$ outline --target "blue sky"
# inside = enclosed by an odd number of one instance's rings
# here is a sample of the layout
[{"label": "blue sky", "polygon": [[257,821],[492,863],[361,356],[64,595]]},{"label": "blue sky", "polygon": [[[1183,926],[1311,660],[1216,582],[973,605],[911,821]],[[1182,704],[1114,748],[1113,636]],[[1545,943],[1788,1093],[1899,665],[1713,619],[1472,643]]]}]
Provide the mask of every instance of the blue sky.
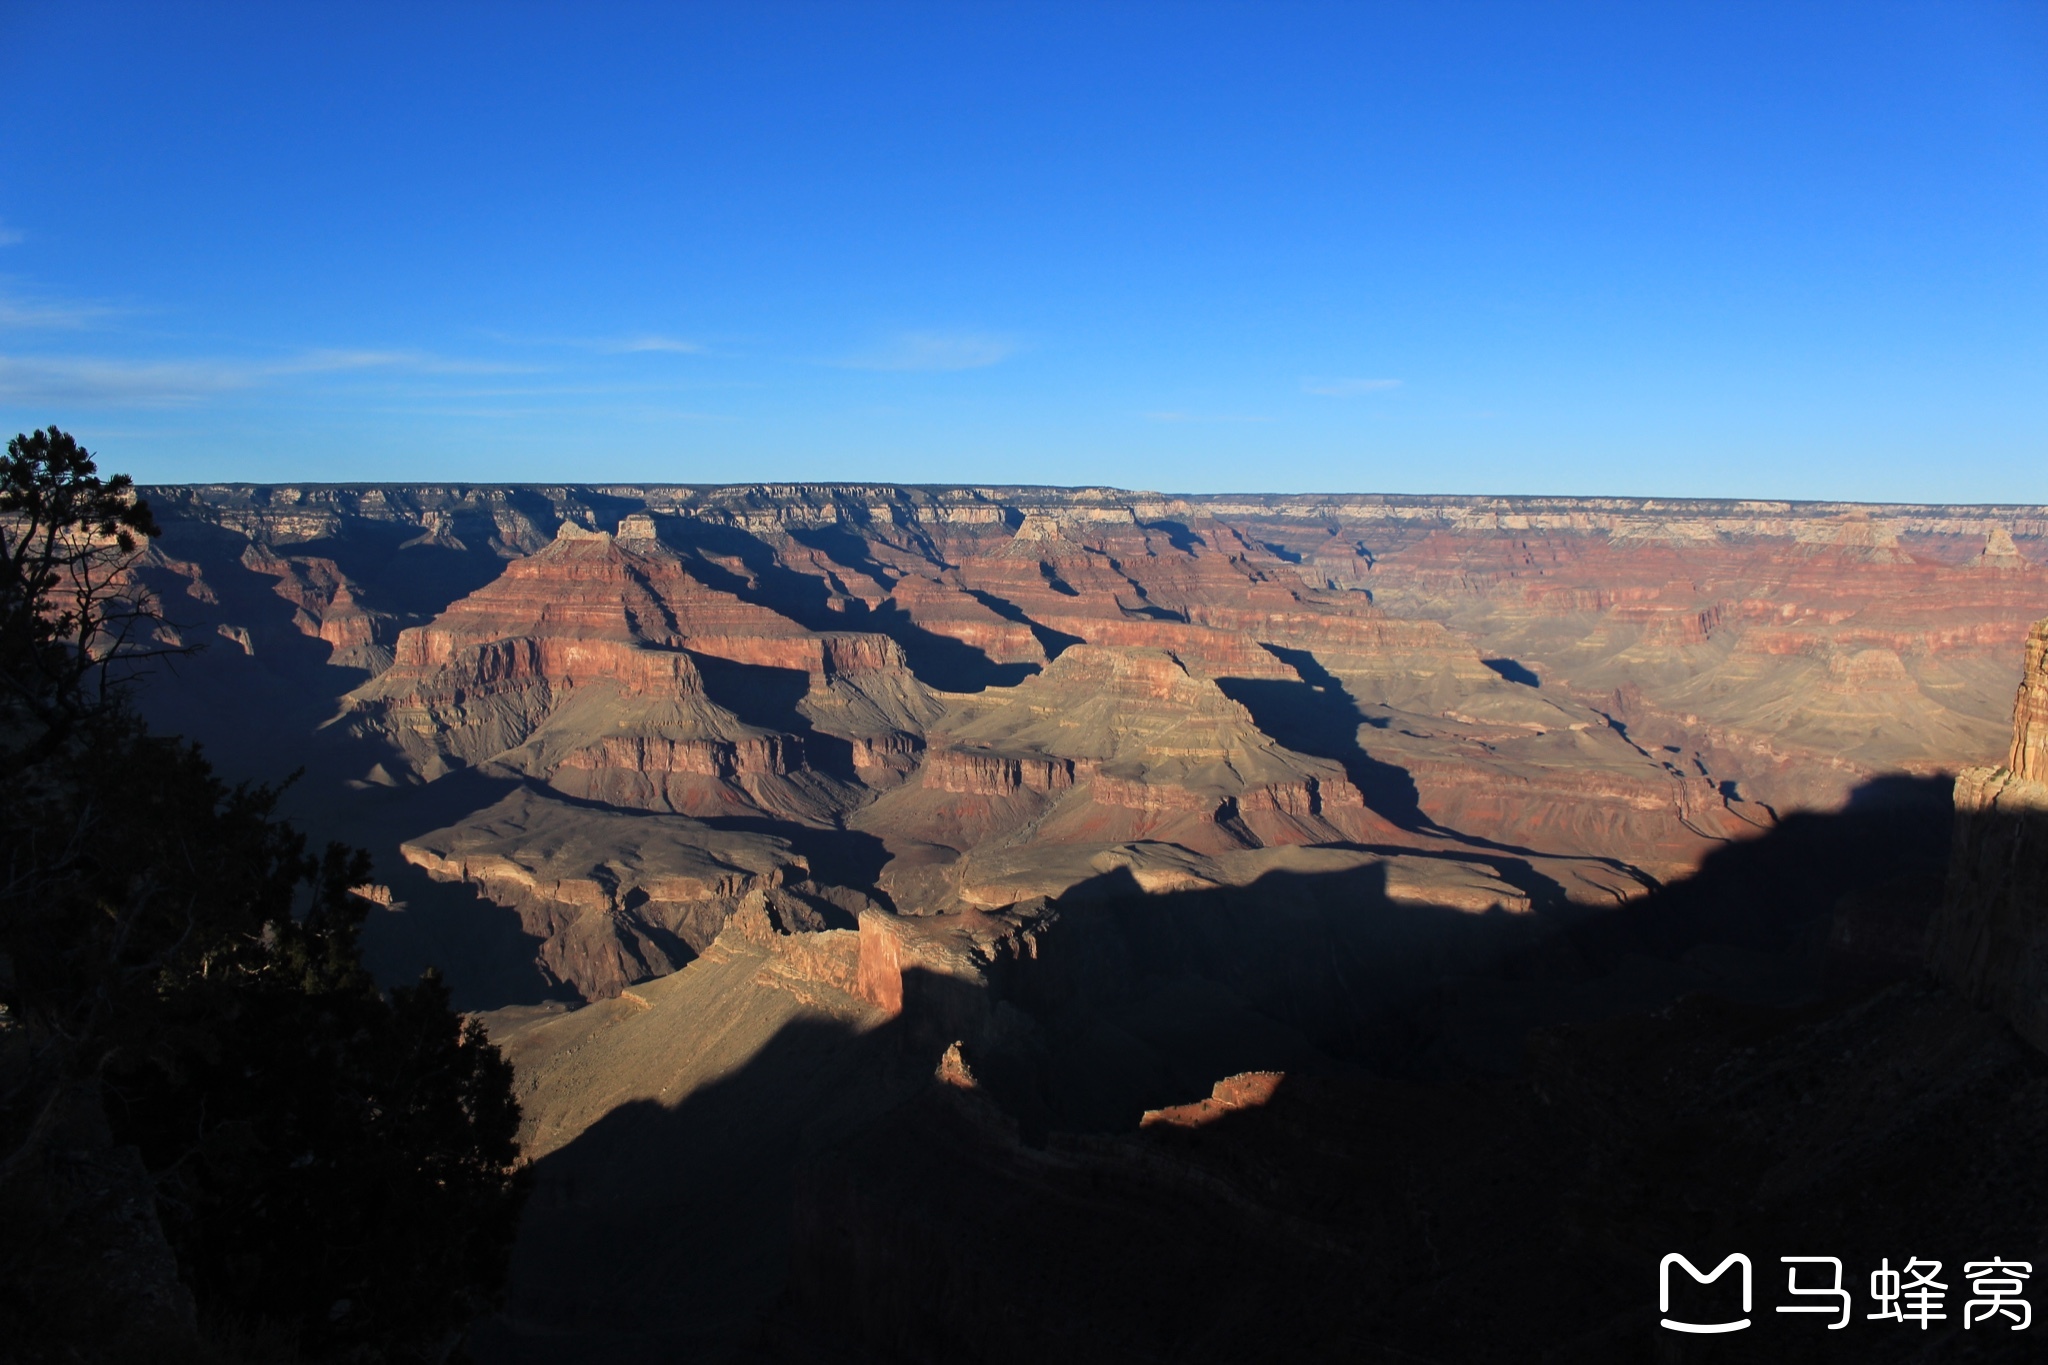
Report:
[{"label": "blue sky", "polygon": [[60,425],[142,480],[887,481],[1093,483],[1174,490],[1529,492],[2048,502],[2048,4],[1238,4],[101,5],[0,0],[10,90],[0,135],[0,426]]}]

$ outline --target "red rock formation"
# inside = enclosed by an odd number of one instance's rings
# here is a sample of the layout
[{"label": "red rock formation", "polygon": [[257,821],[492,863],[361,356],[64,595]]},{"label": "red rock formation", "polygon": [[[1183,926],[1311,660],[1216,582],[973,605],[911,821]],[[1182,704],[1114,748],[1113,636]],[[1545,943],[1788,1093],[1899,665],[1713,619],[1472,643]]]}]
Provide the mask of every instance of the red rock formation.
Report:
[{"label": "red rock formation", "polygon": [[2048,783],[2048,619],[2035,624],[2026,641],[2022,679],[2015,703],[2012,742],[2005,766],[2019,779]]},{"label": "red rock formation", "polygon": [[1045,794],[1068,791],[1075,785],[1077,770],[1084,781],[1094,775],[1096,765],[1085,759],[1078,766],[1074,760],[1039,756],[1007,756],[984,751],[947,749],[934,751],[920,769],[920,785],[925,789],[963,795],[990,796],[1013,796],[1024,790]]},{"label": "red rock formation", "polygon": [[1185,1128],[1201,1128],[1231,1113],[1265,1105],[1276,1095],[1285,1079],[1284,1073],[1267,1071],[1243,1073],[1223,1078],[1214,1083],[1211,1096],[1193,1103],[1145,1111],[1140,1121],[1140,1128],[1163,1126]]},{"label": "red rock formation", "polygon": [[884,636],[810,632],[793,620],[699,581],[643,520],[616,538],[566,525],[549,549],[510,566],[502,578],[455,604],[432,623],[401,634],[393,667],[351,698],[357,733],[387,736],[428,777],[455,763],[497,762],[540,777],[567,794],[618,806],[701,815],[763,813],[804,822],[829,821],[842,796],[811,778],[804,738],[751,725],[711,697],[696,658],[802,675],[813,696],[815,722],[858,743],[854,772],[898,781],[920,742],[913,728],[929,706],[908,673],[900,647]]}]

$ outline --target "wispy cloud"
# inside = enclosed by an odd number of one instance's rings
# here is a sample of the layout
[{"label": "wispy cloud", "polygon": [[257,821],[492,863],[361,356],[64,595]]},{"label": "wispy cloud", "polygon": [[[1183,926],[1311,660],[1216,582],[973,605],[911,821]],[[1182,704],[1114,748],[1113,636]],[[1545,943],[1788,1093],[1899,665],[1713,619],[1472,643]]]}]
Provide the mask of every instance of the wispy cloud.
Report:
[{"label": "wispy cloud", "polygon": [[1180,411],[1156,411],[1143,414],[1147,420],[1162,423],[1263,423],[1275,421],[1271,416],[1244,414],[1209,414]]},{"label": "wispy cloud", "polygon": [[271,361],[200,358],[175,361],[68,355],[0,355],[0,398],[34,402],[67,402],[110,407],[182,406],[227,392],[300,377],[354,374],[404,376],[494,375],[535,372],[537,367],[441,357],[421,352],[322,348]]},{"label": "wispy cloud", "polygon": [[9,228],[4,222],[0,222],[0,247],[15,245],[25,240],[25,235],[21,230]]},{"label": "wispy cloud", "polygon": [[615,355],[654,353],[703,355],[710,349],[703,343],[692,339],[654,332],[639,332],[609,336],[583,337],[518,333],[480,327],[475,334],[494,343],[518,347],[561,348]]},{"label": "wispy cloud", "polygon": [[335,373],[403,367],[412,369],[423,357],[417,352],[330,348],[307,351],[298,356],[263,367],[272,374],[306,374]]},{"label": "wispy cloud", "polygon": [[1403,380],[1387,378],[1309,378],[1302,381],[1303,392],[1317,395],[1336,397],[1351,397],[1369,393],[1391,390],[1402,386]]},{"label": "wispy cloud", "polygon": [[270,374],[309,374],[383,370],[422,374],[495,374],[535,372],[539,367],[527,364],[442,357],[419,351],[392,351],[361,349],[317,349],[261,368]]},{"label": "wispy cloud", "polygon": [[845,368],[881,371],[958,371],[992,366],[1016,354],[1022,347],[1012,338],[990,333],[919,331],[899,334],[872,348],[835,362]]},{"label": "wispy cloud", "polygon": [[[484,420],[521,420],[559,416],[566,411],[582,410],[578,406],[555,403],[531,403],[523,405],[425,402],[417,403],[373,405],[352,405],[350,411],[390,415],[409,415]],[[648,422],[680,422],[710,424],[728,424],[743,421],[738,415],[665,408],[607,406],[604,410],[609,416]]]},{"label": "wispy cloud", "polygon": [[660,353],[699,354],[705,350],[704,346],[694,341],[657,334],[644,334],[609,342],[596,343],[596,349],[613,353],[627,354],[655,352]]},{"label": "wispy cloud", "polygon": [[257,376],[249,367],[209,362],[176,362],[132,361],[77,357],[0,356],[0,398],[32,402],[66,402],[100,406],[177,406],[251,384]]},{"label": "wispy cloud", "polygon": [[114,316],[118,310],[102,305],[47,301],[33,301],[0,296],[0,329],[11,330],[52,329],[80,329],[92,326]]}]

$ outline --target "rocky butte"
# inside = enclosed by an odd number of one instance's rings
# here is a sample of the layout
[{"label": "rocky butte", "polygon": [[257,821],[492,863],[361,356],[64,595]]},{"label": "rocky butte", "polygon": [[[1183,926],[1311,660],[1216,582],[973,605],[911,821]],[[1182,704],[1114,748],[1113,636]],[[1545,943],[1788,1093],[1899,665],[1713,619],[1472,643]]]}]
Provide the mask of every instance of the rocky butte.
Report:
[{"label": "rocky butte", "polygon": [[[328,486],[148,489],[165,529],[138,574],[165,606],[167,639],[208,645],[144,697],[157,725],[195,736],[227,771],[294,785],[296,818],[377,858],[369,958],[393,977],[435,962],[517,1062],[537,1176],[506,1308],[474,1343],[484,1361],[594,1360],[640,1350],[717,1359],[1217,1359],[1381,1350],[1387,1359],[1525,1359],[1528,1340],[1580,1342],[1575,1360],[1650,1350],[1636,1299],[1578,1292],[1576,1275],[1642,1279],[1635,1253],[1696,1229],[1660,1181],[1703,1181],[1799,1242],[1795,1189],[1831,1198],[1894,1158],[1886,1137],[1853,1161],[1823,1128],[1935,1137],[1965,1119],[2022,1138],[2039,1079],[2040,881],[2012,881],[2048,786],[2039,618],[2048,614],[2048,508],[1521,498],[1159,496],[1104,488]],[[1444,1337],[1458,1264],[1527,1281]],[[1966,1080],[1912,1038],[1974,1059]],[[1933,1207],[1920,1186],[1883,1218]],[[1943,986],[1922,980],[1929,932]],[[1843,1246],[1885,1221],[1842,1222]]]}]

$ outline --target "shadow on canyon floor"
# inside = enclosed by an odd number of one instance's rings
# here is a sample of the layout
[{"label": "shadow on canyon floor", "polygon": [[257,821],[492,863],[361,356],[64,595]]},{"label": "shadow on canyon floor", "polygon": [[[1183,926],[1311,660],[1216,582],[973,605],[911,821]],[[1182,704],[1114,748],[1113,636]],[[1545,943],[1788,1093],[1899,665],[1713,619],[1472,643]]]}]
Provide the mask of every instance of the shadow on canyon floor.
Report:
[{"label": "shadow on canyon floor", "polygon": [[[1407,769],[1373,756],[1360,737],[1367,728],[1387,729],[1392,718],[1370,712],[1308,651],[1268,645],[1268,649],[1300,675],[1300,681],[1232,678],[1217,679],[1218,688],[1249,711],[1257,727],[1290,749],[1338,762],[1371,810],[1400,829],[1447,838],[1472,849],[1510,856],[1496,868],[1539,906],[1562,898],[1562,889],[1521,860],[1540,851],[1478,836],[1439,824],[1423,811],[1417,786]],[[1655,878],[1624,859],[1608,857],[1597,860],[1646,889],[1658,885]],[[1535,675],[1510,659],[1483,660],[1508,681],[1538,686]]]},{"label": "shadow on canyon floor", "polygon": [[1691,944],[1712,941],[1760,952],[1780,951],[1826,926],[1840,901],[1881,891],[1917,898],[1926,914],[1940,900],[1955,819],[1951,778],[1887,775],[1857,787],[1839,812],[1792,812],[1760,837],[1721,845],[1706,857],[1697,871],[1618,911],[1586,917],[1571,935],[1571,944],[1596,964],[1612,962],[1619,953],[1642,952],[1665,956],[1684,953]]},{"label": "shadow on canyon floor", "polygon": [[[1730,1364],[2033,1360],[2033,1346],[1979,1304],[1975,1330],[1962,1330],[1967,1262],[2037,1261],[2048,1231],[2048,1063],[1996,1020],[1931,984],[1905,982],[1798,1009],[1766,1009],[1695,995],[1660,1012],[1538,1034],[1522,1078],[1424,1086],[1356,1073],[1258,1082],[1264,1103],[1188,1114],[1121,1136],[1057,1135],[1030,1145],[982,1091],[942,1083],[794,1171],[789,1279],[747,1359],[790,1362],[1303,1361],[1486,1363],[1647,1361]],[[1942,1263],[1947,1313],[1931,1329],[1867,1318],[1869,1273],[1914,1257]],[[1786,1317],[1786,1256],[1838,1256],[1847,1299],[1822,1318]],[[1660,1261],[1674,1250],[1706,1270],[1734,1251],[1751,1257],[1755,1281],[1694,1287],[1679,1274],[1667,1305],[1657,1296]],[[1693,1339],[1659,1328],[1659,1309],[1688,1322],[1725,1322],[1752,1309],[1752,1331]],[[1825,1265],[1799,1267],[1802,1288],[1830,1282]]]},{"label": "shadow on canyon floor", "polygon": [[[505,1314],[478,1332],[478,1359],[495,1363],[612,1358],[620,1350],[682,1350],[728,1360],[749,1340],[778,1359],[1262,1359],[1332,1352],[1358,1359],[1513,1359],[1514,1312],[1570,1347],[1558,1360],[1643,1359],[1651,1314],[1637,1292],[1670,1238],[1732,1226],[1774,1229],[1771,1256],[1807,1251],[1787,1206],[1762,1223],[1704,1221],[1659,1179],[1748,1180],[1715,1167],[1678,1092],[1761,1038],[1793,1031],[1801,1065],[1847,1054],[1808,1036],[1858,1000],[1890,1000],[1874,1029],[1960,1028],[2035,1105],[2048,1080],[1980,1016],[1918,985],[1917,945],[1859,969],[1861,997],[1830,990],[1829,953],[1841,923],[1875,894],[1923,921],[1938,900],[1949,813],[1942,783],[1892,778],[1867,786],[1843,812],[1795,817],[1765,836],[1719,850],[1697,874],[1619,912],[1471,914],[1391,902],[1376,868],[1334,876],[1272,875],[1249,887],[1145,896],[1121,872],[1077,888],[1053,904],[1035,953],[994,961],[985,987],[930,973],[906,973],[901,1016],[867,1033],[817,1017],[787,1025],[750,1059],[679,1103],[629,1102],[541,1161]],[[1180,1139],[1137,1128],[1141,1112],[1201,1099],[1220,1076],[1283,1070],[1295,1099]],[[1487,1286],[1519,1266],[1537,1287],[1497,1310],[1458,1300],[1459,1274],[1485,1256]],[[934,1061],[958,1039],[980,1084],[967,1101],[930,1097]],[[1418,1283],[1420,1303],[1488,1350],[1430,1349],[1432,1325],[1398,1303]],[[1554,1040],[1578,1037],[1627,1055],[1589,1081]],[[1739,1150],[1744,1173],[1769,1157],[1771,1109]],[[1743,1091],[1743,1104],[1798,1103],[1781,1085]],[[1570,1301],[1572,1276],[1620,1278]],[[751,1336],[787,1285],[779,1327]],[[1969,1103],[1996,1108],[1979,1067]],[[1735,1354],[1671,1359],[1806,1359]]]},{"label": "shadow on canyon floor", "polygon": [[1424,1077],[1452,1072],[1503,1073],[1518,1063],[1523,1040],[1530,1028],[1652,1011],[1693,990],[1752,1002],[1786,1005],[1858,985],[1880,984],[1921,973],[1929,921],[1941,901],[1954,819],[1948,779],[1889,776],[1865,783],[1839,812],[1795,812],[1762,836],[1720,846],[1690,875],[1616,910],[1569,907],[1550,916],[1560,930],[1498,954],[1481,972],[1443,977],[1424,994],[1381,1017],[1375,1055],[1389,1072]]},{"label": "shadow on canyon floor", "polygon": [[1481,663],[1506,681],[1539,689],[1542,683],[1538,674],[1512,657],[1482,658]]},{"label": "shadow on canyon floor", "polygon": [[[1048,662],[1056,660],[1065,649],[1085,642],[1082,638],[1046,626],[1036,621],[1013,603],[983,589],[965,589],[967,595],[1002,618],[1026,627],[1042,649]],[[1029,673],[1038,672],[1037,665],[1020,665]]]},{"label": "shadow on canyon floor", "polygon": [[817,730],[799,707],[810,691],[810,675],[801,670],[738,662],[686,649],[699,672],[708,698],[748,725],[794,737],[800,753],[802,767],[844,784],[859,783],[852,741]]},{"label": "shadow on canyon floor", "polygon": [[860,628],[878,631],[895,641],[902,648],[909,670],[921,682],[934,689],[953,693],[978,693],[988,689],[1013,686],[1041,670],[1039,665],[1031,662],[997,663],[981,650],[962,641],[920,627],[892,601],[860,617]]},{"label": "shadow on canyon floor", "polygon": [[[202,739],[210,756],[225,772],[275,784],[288,777],[291,761],[279,757],[304,750],[304,738],[334,713],[334,699],[368,677],[368,670],[330,665],[331,645],[299,628],[297,606],[276,592],[277,577],[241,570],[236,558],[245,539],[221,528],[173,521],[157,545],[173,561],[225,560],[237,569],[218,582],[207,580],[197,601],[186,590],[193,585],[182,576],[146,565],[138,576],[158,598],[167,622],[193,652],[156,661],[133,696],[154,730]],[[237,638],[218,633],[207,621],[234,621],[242,634]]]},{"label": "shadow on canyon floor", "polygon": [[368,789],[354,793],[340,816],[317,814],[304,822],[316,835],[326,827],[322,819],[347,821],[341,828],[348,840],[380,851],[372,876],[392,890],[393,912],[373,914],[364,926],[364,962],[379,981],[391,983],[412,981],[429,966],[439,969],[450,984],[456,1008],[471,1011],[581,999],[574,990],[550,978],[537,963],[541,940],[526,930],[517,911],[484,898],[473,884],[436,880],[398,854],[403,841],[455,823],[488,808],[523,784],[521,779],[462,768],[427,784]]},{"label": "shadow on canyon floor", "polygon": [[1387,725],[1386,719],[1367,716],[1341,681],[1316,661],[1309,651],[1267,645],[1268,649],[1300,675],[1301,681],[1230,678],[1216,680],[1218,687],[1250,713],[1256,726],[1288,749],[1337,761],[1372,810],[1399,828],[1410,830],[1435,829],[1420,807],[1418,788],[1405,768],[1373,758],[1359,741],[1361,727]]},{"label": "shadow on canyon floor", "polygon": [[[1471,913],[1391,900],[1379,865],[1333,874],[1272,873],[1250,886],[1146,896],[1122,869],[1079,886],[1056,902],[1061,918],[1030,956],[993,975],[992,989],[1046,1024],[1070,1056],[1131,1051],[1117,1036],[1130,1018],[1154,1034],[1206,997],[1217,1020],[1192,1031],[1216,1038],[1265,1039],[1265,1061],[1233,1050],[1236,1069],[1288,1066],[1287,1049],[1417,1079],[1510,1072],[1530,1028],[1652,1010],[1694,990],[1762,1003],[1793,1004],[1844,982],[1885,980],[1919,969],[1928,919],[1940,900],[1953,816],[1947,781],[1888,776],[1865,784],[1840,812],[1794,814],[1770,832],[1716,849],[1695,874],[1614,911],[1558,904],[1531,914]],[[1139,1110],[1197,1098],[1218,1074],[1219,1054],[1155,1068],[1151,1085],[1123,1087],[1112,1103],[1128,1125]],[[1048,1103],[1047,1123],[1066,1127],[1102,1127],[1107,1106]],[[1038,1115],[1022,1100],[1016,1108],[1029,1126]],[[1234,1013],[1264,1024],[1224,1024]]]},{"label": "shadow on canyon floor", "polygon": [[[349,535],[288,546],[292,556],[331,559],[348,579],[366,589],[368,598],[399,615],[403,624],[413,624],[435,618],[449,606],[494,581],[503,573],[506,559],[479,540],[475,549],[466,541],[442,544],[418,535],[411,527],[398,524],[380,525],[366,520],[352,523]],[[529,506],[535,511],[548,507],[544,499],[528,497]]]},{"label": "shadow on canyon floor", "polygon": [[477,1358],[497,1365],[614,1360],[622,1353],[653,1359],[728,1359],[753,1331],[762,1309],[787,1275],[792,1171],[800,1160],[856,1133],[923,1088],[935,1056],[908,1051],[898,1024],[863,1033],[834,1021],[800,1020],[785,1026],[744,1065],[672,1106],[645,1100],[623,1105],[534,1166],[534,1189],[523,1218],[505,1310],[480,1328],[472,1345]]},{"label": "shadow on canyon floor", "polygon": [[[1039,669],[1032,663],[999,664],[971,644],[921,627],[892,600],[872,609],[861,597],[836,597],[825,578],[787,568],[760,539],[730,528],[696,524],[669,532],[692,553],[689,570],[707,585],[782,614],[811,630],[825,632],[853,629],[883,633],[898,644],[912,673],[925,684],[943,691],[973,693],[994,686],[1011,686]],[[825,555],[840,566],[889,585],[897,576],[870,557],[865,541],[839,528],[807,528],[793,534],[798,542]],[[736,572],[725,561],[737,562],[745,572]]]}]

